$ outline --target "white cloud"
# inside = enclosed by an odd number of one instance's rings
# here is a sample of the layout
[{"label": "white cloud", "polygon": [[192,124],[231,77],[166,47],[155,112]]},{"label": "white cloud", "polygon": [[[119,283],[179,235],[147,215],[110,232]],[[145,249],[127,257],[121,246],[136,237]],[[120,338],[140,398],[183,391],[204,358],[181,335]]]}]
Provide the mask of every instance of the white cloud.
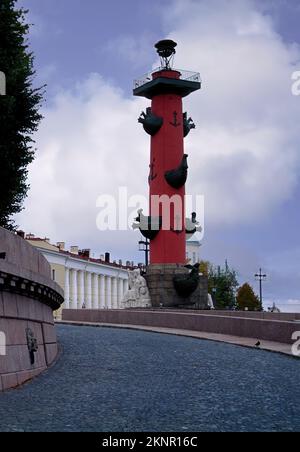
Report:
[{"label": "white cloud", "polygon": [[[61,92],[50,107],[45,110],[45,117],[37,137],[38,151],[37,158],[31,167],[30,176],[31,192],[26,204],[26,210],[18,219],[19,223],[28,231],[51,237],[55,240],[60,239],[84,246],[86,242],[92,243],[97,250],[116,248],[125,242],[123,236],[118,234],[106,234],[98,232],[96,228],[96,200],[99,195],[107,193],[117,194],[117,186],[128,186],[130,194],[142,191],[146,194],[147,189],[145,183],[148,174],[147,161],[148,140],[136,122],[143,103],[140,99],[125,99],[121,90],[109,85],[98,75],[94,74],[85,82],[77,85],[73,91]],[[129,240],[134,249],[137,236],[131,233]]]},{"label": "white cloud", "polygon": [[105,56],[110,55],[108,56],[114,55],[115,58],[119,58],[123,60],[129,65],[130,63],[131,69],[139,70],[143,70],[149,61],[149,56],[153,48],[153,42],[154,36],[149,34],[145,32],[139,36],[139,39],[137,39],[131,34],[126,34],[118,36],[114,39],[110,40],[101,47],[101,53]]},{"label": "white cloud", "polygon": [[257,222],[290,196],[296,186],[299,167],[299,155],[298,146],[300,135],[298,120],[300,109],[299,99],[291,95],[291,75],[300,56],[300,47],[287,45],[273,29],[271,19],[256,11],[252,2],[236,0],[223,2],[217,1],[206,2],[178,0],[170,22],[175,24],[170,36],[179,42],[177,61],[178,67],[200,69],[203,80],[203,91],[192,96],[186,102],[199,128],[189,138],[186,151],[190,154],[191,175],[190,188],[205,193],[208,220],[213,223],[227,223],[232,224]]},{"label": "white cloud", "polygon": [[296,299],[290,299],[292,300],[288,300],[287,303],[289,305],[295,306],[298,305],[300,306],[300,300]]},{"label": "white cloud", "polygon": [[[186,141],[186,150],[190,157],[189,193],[206,194],[207,223],[220,227],[224,224],[257,223],[291,195],[296,185],[299,168],[299,155],[298,146],[300,135],[299,125],[300,101],[291,95],[291,74],[295,69],[295,62],[300,60],[299,48],[285,44],[273,29],[272,20],[256,10],[253,3],[243,0],[217,0],[207,1],[177,0],[165,12],[165,25],[171,36],[179,43],[176,61],[177,66],[201,71],[203,79],[203,90],[186,100],[185,104],[198,126]],[[131,193],[146,193],[149,158],[149,140],[137,123],[138,114],[149,104],[145,100],[129,98],[120,90],[95,74],[68,92],[61,92],[45,111],[45,119],[38,135],[39,152],[30,174],[31,190],[25,211],[18,219],[22,227],[51,237],[56,240],[66,239],[84,246],[86,242],[98,250],[107,247],[118,251],[120,255],[131,254],[138,237],[133,233],[99,234],[95,226],[96,212],[95,203],[99,194],[116,193],[117,187],[127,185]],[[140,48],[137,38],[135,43],[127,39],[121,49],[122,55],[128,54],[128,62]]]}]

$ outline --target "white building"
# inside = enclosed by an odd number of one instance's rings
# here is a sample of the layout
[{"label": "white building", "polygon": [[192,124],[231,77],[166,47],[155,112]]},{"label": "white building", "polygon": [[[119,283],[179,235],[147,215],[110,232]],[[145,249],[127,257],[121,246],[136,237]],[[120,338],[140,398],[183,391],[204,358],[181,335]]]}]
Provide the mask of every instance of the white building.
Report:
[{"label": "white building", "polygon": [[[51,266],[52,278],[63,288],[65,295],[65,301],[60,310],[56,315],[60,318],[62,309],[123,309],[122,303],[125,294],[128,290],[128,269],[132,269],[133,263],[128,263],[124,267],[121,262],[117,263],[110,263],[110,256],[100,256],[98,260],[90,257],[90,250],[86,250],[80,251],[78,247],[74,246],[70,248],[70,252],[65,250],[65,245],[62,241],[56,245],[51,245],[48,238],[42,239],[31,235],[27,235],[26,240],[39,250],[45,257]],[[194,265],[200,261],[200,242],[196,240],[189,240],[187,243],[187,262]]]},{"label": "white building", "polygon": [[187,243],[186,252],[186,257],[189,264],[194,265],[200,262],[200,251],[201,245],[199,241],[191,239],[186,242]]},{"label": "white building", "polygon": [[42,239],[31,236],[26,236],[27,240],[40,251],[51,265],[52,277],[63,289],[65,294],[65,301],[61,309],[118,309],[122,308],[121,303],[128,288],[128,268],[120,264],[112,263],[105,260],[104,256],[98,259],[90,258],[90,250],[79,251],[78,247],[71,247],[69,252],[64,250],[64,243],[58,243],[56,246],[49,243],[48,239]]}]

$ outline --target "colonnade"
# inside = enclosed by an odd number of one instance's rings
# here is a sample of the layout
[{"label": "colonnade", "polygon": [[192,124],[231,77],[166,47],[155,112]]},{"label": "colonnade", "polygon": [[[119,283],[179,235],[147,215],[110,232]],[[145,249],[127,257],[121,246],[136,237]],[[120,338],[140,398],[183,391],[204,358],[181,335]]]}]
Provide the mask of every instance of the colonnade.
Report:
[{"label": "colonnade", "polygon": [[93,273],[83,270],[78,270],[70,268],[65,268],[65,309],[121,309],[124,295],[128,289],[128,279],[123,278],[118,275],[114,276]]}]

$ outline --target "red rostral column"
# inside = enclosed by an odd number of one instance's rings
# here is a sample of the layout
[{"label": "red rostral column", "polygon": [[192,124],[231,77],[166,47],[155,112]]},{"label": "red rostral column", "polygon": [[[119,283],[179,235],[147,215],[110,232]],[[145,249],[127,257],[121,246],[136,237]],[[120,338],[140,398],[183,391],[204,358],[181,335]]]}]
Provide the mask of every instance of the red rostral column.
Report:
[{"label": "red rostral column", "polygon": [[[182,96],[176,93],[176,88],[173,93],[167,94],[163,92],[159,93],[152,98],[152,112],[155,116],[163,118],[163,125],[158,133],[151,138],[151,160],[150,167],[152,171],[153,181],[150,174],[150,211],[152,215],[154,196],[167,195],[170,200],[175,196],[179,196],[181,200],[175,212],[175,204],[170,203],[170,219],[168,211],[169,206],[167,200],[165,206],[165,220],[170,223],[171,229],[166,231],[163,223],[162,229],[156,238],[150,242],[150,260],[151,264],[186,264],[186,258],[185,208],[185,185],[177,189],[169,185],[165,177],[166,172],[179,167],[182,161],[184,153],[183,120],[183,107]],[[163,77],[173,80],[180,80],[180,72],[168,70],[170,71],[160,71],[153,74],[153,80]],[[161,204],[159,214],[163,215]],[[178,215],[177,224],[175,222]]]},{"label": "red rostral column", "polygon": [[[133,95],[145,97],[152,100],[152,104],[139,120],[144,126],[145,131],[151,135],[151,154],[149,179],[150,191],[150,214],[152,218],[159,215],[163,217],[163,222],[161,226],[161,230],[150,234],[150,264],[186,264],[185,195],[185,184],[187,177],[187,157],[184,153],[184,138],[194,126],[193,121],[183,114],[183,105],[182,98],[201,88],[200,75],[190,73],[186,76],[180,72],[171,68],[171,62],[175,53],[176,42],[165,40],[155,45],[162,62],[162,67],[151,75],[136,84]],[[154,207],[159,197],[166,202],[160,203],[158,212]],[[147,237],[147,233],[143,234]]]}]

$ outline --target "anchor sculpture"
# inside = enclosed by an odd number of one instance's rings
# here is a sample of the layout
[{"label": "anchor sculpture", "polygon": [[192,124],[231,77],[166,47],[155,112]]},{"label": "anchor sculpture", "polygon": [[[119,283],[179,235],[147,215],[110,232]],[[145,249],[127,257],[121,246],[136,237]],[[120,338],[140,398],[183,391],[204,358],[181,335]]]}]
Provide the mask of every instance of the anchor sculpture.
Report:
[{"label": "anchor sculpture", "polygon": [[178,120],[178,115],[177,111],[174,111],[173,114],[173,121],[169,124],[176,128],[181,126],[181,124]]}]

